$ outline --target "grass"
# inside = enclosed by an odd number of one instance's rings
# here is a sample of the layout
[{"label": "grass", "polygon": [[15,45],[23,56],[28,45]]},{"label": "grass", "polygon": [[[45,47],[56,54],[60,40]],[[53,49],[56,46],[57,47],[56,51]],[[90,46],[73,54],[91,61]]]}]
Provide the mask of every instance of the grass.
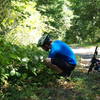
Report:
[{"label": "grass", "polygon": [[77,66],[77,67],[73,72],[70,78],[70,82],[69,80],[68,82],[66,78],[58,78],[50,73],[49,73],[46,71],[41,72],[35,79],[33,76],[33,80],[27,80],[24,82],[22,81],[21,83],[20,81],[16,83],[16,81],[12,86],[10,83],[8,88],[4,88],[2,87],[0,91],[0,100],[100,100],[100,73],[95,72],[91,72],[88,76],[87,73],[87,68],[83,68],[82,66]]},{"label": "grass", "polygon": [[[71,77],[71,81],[66,81],[66,78],[58,78],[60,79],[50,76],[49,76],[51,79],[48,78],[46,84],[38,85],[34,85],[34,81],[33,83],[27,83],[23,85],[19,84],[21,85],[15,84],[15,85],[10,87],[4,91],[3,92],[2,98],[0,100],[100,100],[100,74],[98,73],[90,73],[89,77],[86,72],[86,70],[79,70],[79,67],[77,67],[73,73]],[[45,80],[45,77],[44,78]]]}]

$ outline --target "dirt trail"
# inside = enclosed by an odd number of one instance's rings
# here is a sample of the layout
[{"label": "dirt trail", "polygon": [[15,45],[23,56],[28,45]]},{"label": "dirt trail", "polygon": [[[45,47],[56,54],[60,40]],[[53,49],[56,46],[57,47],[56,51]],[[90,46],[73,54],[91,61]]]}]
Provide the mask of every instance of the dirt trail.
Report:
[{"label": "dirt trail", "polygon": [[[93,56],[95,49],[94,45],[93,47],[87,47],[89,48],[83,47],[79,47],[73,48],[74,53],[79,56],[80,56],[84,59],[91,59],[92,55]],[[100,47],[98,47],[97,51],[98,49],[98,55],[100,58]]]},{"label": "dirt trail", "polygon": [[[91,59],[93,56],[95,50],[95,46],[91,46],[93,47],[77,47],[75,48],[74,46],[73,50],[76,55],[76,56],[80,56],[81,58],[81,65],[88,65],[89,64]],[[97,51],[98,49],[98,54],[97,58],[99,58],[100,60],[100,47],[98,47]]]}]

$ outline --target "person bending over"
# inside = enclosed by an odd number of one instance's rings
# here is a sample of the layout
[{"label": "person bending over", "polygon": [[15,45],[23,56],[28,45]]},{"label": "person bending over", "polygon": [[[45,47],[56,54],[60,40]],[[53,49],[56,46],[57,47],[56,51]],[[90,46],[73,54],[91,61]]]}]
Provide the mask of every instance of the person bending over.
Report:
[{"label": "person bending over", "polygon": [[59,73],[57,75],[65,77],[69,77],[70,76],[72,72],[75,68],[77,64],[77,61],[74,53],[69,45],[64,42],[60,40],[58,40],[52,41],[49,36],[49,35],[46,34],[44,35],[40,38],[38,42],[38,46],[39,46],[46,51],[49,51],[48,59],[47,57],[44,61],[44,62],[49,68],[53,69]]}]

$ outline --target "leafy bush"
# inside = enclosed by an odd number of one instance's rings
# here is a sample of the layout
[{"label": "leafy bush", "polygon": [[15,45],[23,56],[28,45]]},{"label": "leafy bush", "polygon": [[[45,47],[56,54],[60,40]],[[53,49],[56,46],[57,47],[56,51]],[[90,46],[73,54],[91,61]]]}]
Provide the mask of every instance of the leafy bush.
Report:
[{"label": "leafy bush", "polygon": [[26,78],[31,78],[31,76],[35,76],[45,68],[43,63],[42,62],[43,57],[42,55],[46,56],[46,53],[39,49],[34,45],[30,45],[25,47],[26,46],[20,46],[14,45],[8,42],[1,38],[0,39],[0,46],[1,44],[0,53],[0,83],[1,85],[5,84],[6,80],[8,83],[9,81],[14,82],[18,80],[18,79],[23,80],[28,79]]}]

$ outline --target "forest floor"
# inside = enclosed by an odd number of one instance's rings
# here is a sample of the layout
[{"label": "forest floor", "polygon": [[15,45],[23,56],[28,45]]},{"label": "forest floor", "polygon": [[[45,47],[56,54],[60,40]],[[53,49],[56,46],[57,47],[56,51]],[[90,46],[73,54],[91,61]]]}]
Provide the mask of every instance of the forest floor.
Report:
[{"label": "forest floor", "polygon": [[[90,61],[93,56],[95,49],[94,45],[93,47],[81,47],[73,48],[74,54],[75,52],[76,56],[80,57],[79,62],[78,60],[78,65],[74,72],[73,73],[70,78],[70,81],[67,81],[66,78],[63,78],[57,79],[56,84],[52,82],[48,84],[47,88],[44,89],[46,90],[50,90],[47,92],[50,92],[50,96],[49,94],[48,97],[44,100],[100,100],[100,73],[98,72],[92,71],[94,72],[91,72],[88,76],[87,73],[89,67]],[[98,48],[98,56],[97,56],[100,60],[100,48]],[[51,87],[50,85],[51,83]],[[54,87],[55,85],[55,89]],[[41,98],[40,100],[42,100]]]},{"label": "forest floor", "polygon": [[[10,97],[8,93],[9,99],[2,99],[4,100],[100,100],[100,73],[94,71],[89,73],[91,74],[87,75],[88,67],[90,63],[90,61],[92,57],[95,50],[95,47],[84,48],[82,47],[76,47],[78,48],[73,48],[73,50],[75,53],[78,58],[79,56],[78,65],[74,71],[73,72],[68,82],[67,78],[59,77],[61,78],[56,78],[53,76],[47,76],[50,78],[46,78],[46,74],[44,72],[44,76],[41,80],[45,82],[43,85],[34,87],[30,85],[30,81],[28,84],[29,84],[29,87],[25,86],[24,87],[22,90],[20,86],[16,86],[19,91],[15,92],[13,88],[12,89],[11,91],[13,91],[10,95]],[[98,57],[100,57],[100,49],[98,49]],[[46,79],[46,83],[45,81]],[[10,98],[11,95],[11,99]]]},{"label": "forest floor", "polygon": [[[100,73],[98,72],[92,71],[94,72],[92,72],[88,75],[87,76],[88,67],[90,63],[90,61],[94,53],[95,49],[94,45],[93,47],[81,47],[73,48],[74,53],[75,51],[76,56],[80,57],[80,60],[78,61],[78,65],[76,69],[74,71],[70,78],[70,82],[69,80],[68,82],[66,78],[61,78],[56,80],[56,82],[51,81],[51,82],[48,83],[46,87],[41,90],[45,91],[43,90],[47,91],[47,93],[45,92],[39,93],[41,94],[40,99],[38,98],[37,100],[100,100]],[[100,48],[98,48],[98,58],[100,58]]]}]

